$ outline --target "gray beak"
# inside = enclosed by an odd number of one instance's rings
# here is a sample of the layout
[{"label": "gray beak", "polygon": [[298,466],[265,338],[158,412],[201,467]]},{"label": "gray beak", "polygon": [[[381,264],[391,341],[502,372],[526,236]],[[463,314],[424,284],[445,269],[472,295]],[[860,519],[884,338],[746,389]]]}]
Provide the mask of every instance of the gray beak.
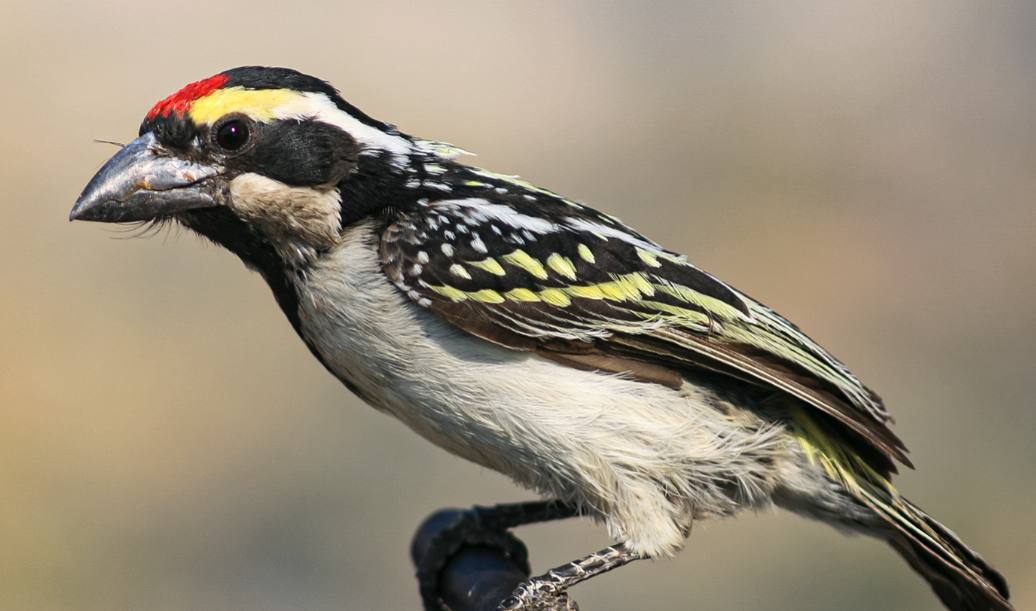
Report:
[{"label": "gray beak", "polygon": [[70,220],[81,220],[105,222],[121,222],[146,221],[194,208],[212,207],[218,205],[217,190],[212,181],[207,180],[220,174],[222,170],[217,167],[201,164],[171,156],[159,145],[153,133],[149,132],[127,145],[106,162],[90,181],[76,202],[70,214]]}]

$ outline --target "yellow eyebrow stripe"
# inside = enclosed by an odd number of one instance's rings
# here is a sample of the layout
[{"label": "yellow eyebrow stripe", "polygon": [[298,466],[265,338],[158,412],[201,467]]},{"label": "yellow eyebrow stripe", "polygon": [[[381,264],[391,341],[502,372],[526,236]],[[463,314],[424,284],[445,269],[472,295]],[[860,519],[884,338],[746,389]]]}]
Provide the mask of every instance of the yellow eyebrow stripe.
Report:
[{"label": "yellow eyebrow stripe", "polygon": [[240,113],[260,122],[270,122],[277,118],[275,110],[303,97],[301,94],[287,89],[274,89],[252,90],[241,87],[231,87],[224,89],[220,89],[194,102],[188,112],[190,119],[197,125],[211,125],[227,114]]}]

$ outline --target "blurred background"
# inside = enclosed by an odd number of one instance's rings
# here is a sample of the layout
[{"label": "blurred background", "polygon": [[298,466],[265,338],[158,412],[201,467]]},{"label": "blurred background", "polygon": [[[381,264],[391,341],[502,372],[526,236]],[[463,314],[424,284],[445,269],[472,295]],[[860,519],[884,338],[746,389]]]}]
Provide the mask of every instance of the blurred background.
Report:
[{"label": "blurred background", "polygon": [[[242,64],[285,65],[330,80],[359,108],[418,136],[449,141],[479,154],[471,163],[522,177],[615,215],[798,323],[885,397],[918,470],[901,474],[896,486],[1001,569],[1011,583],[1017,609],[1036,608],[1036,374],[1036,96],[1036,3],[965,0],[574,2],[168,2],[0,0],[0,608],[15,610],[419,610],[407,544],[422,517],[439,508],[532,499],[502,477],[449,456],[361,403],[325,372],[297,338],[262,281],[227,253],[178,230],[139,240],[113,227],[65,220],[81,188],[116,148],[93,139],[128,142],[151,105],[188,83]],[[891,549],[779,511],[698,526],[679,560],[632,565],[572,591],[585,611],[669,608],[742,611],[751,609],[936,610],[939,602]],[[520,529],[538,572],[608,544],[604,529],[583,521]]]}]

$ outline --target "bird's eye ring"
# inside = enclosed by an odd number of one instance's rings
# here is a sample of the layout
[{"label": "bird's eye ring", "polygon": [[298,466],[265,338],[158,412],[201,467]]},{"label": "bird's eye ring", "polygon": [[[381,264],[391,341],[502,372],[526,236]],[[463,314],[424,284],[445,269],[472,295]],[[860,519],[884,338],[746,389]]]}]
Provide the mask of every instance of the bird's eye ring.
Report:
[{"label": "bird's eye ring", "polygon": [[215,141],[223,150],[234,152],[242,149],[249,141],[251,136],[248,124],[243,119],[231,119],[218,126],[215,131]]}]

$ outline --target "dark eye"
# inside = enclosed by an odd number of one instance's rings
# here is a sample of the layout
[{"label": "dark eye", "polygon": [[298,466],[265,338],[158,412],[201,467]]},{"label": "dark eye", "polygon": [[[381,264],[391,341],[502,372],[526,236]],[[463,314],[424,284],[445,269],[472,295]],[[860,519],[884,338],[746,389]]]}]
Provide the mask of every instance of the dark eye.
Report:
[{"label": "dark eye", "polygon": [[219,146],[228,151],[235,151],[241,149],[248,142],[250,135],[248,125],[242,120],[238,119],[234,119],[224,123],[217,128],[215,139]]}]

